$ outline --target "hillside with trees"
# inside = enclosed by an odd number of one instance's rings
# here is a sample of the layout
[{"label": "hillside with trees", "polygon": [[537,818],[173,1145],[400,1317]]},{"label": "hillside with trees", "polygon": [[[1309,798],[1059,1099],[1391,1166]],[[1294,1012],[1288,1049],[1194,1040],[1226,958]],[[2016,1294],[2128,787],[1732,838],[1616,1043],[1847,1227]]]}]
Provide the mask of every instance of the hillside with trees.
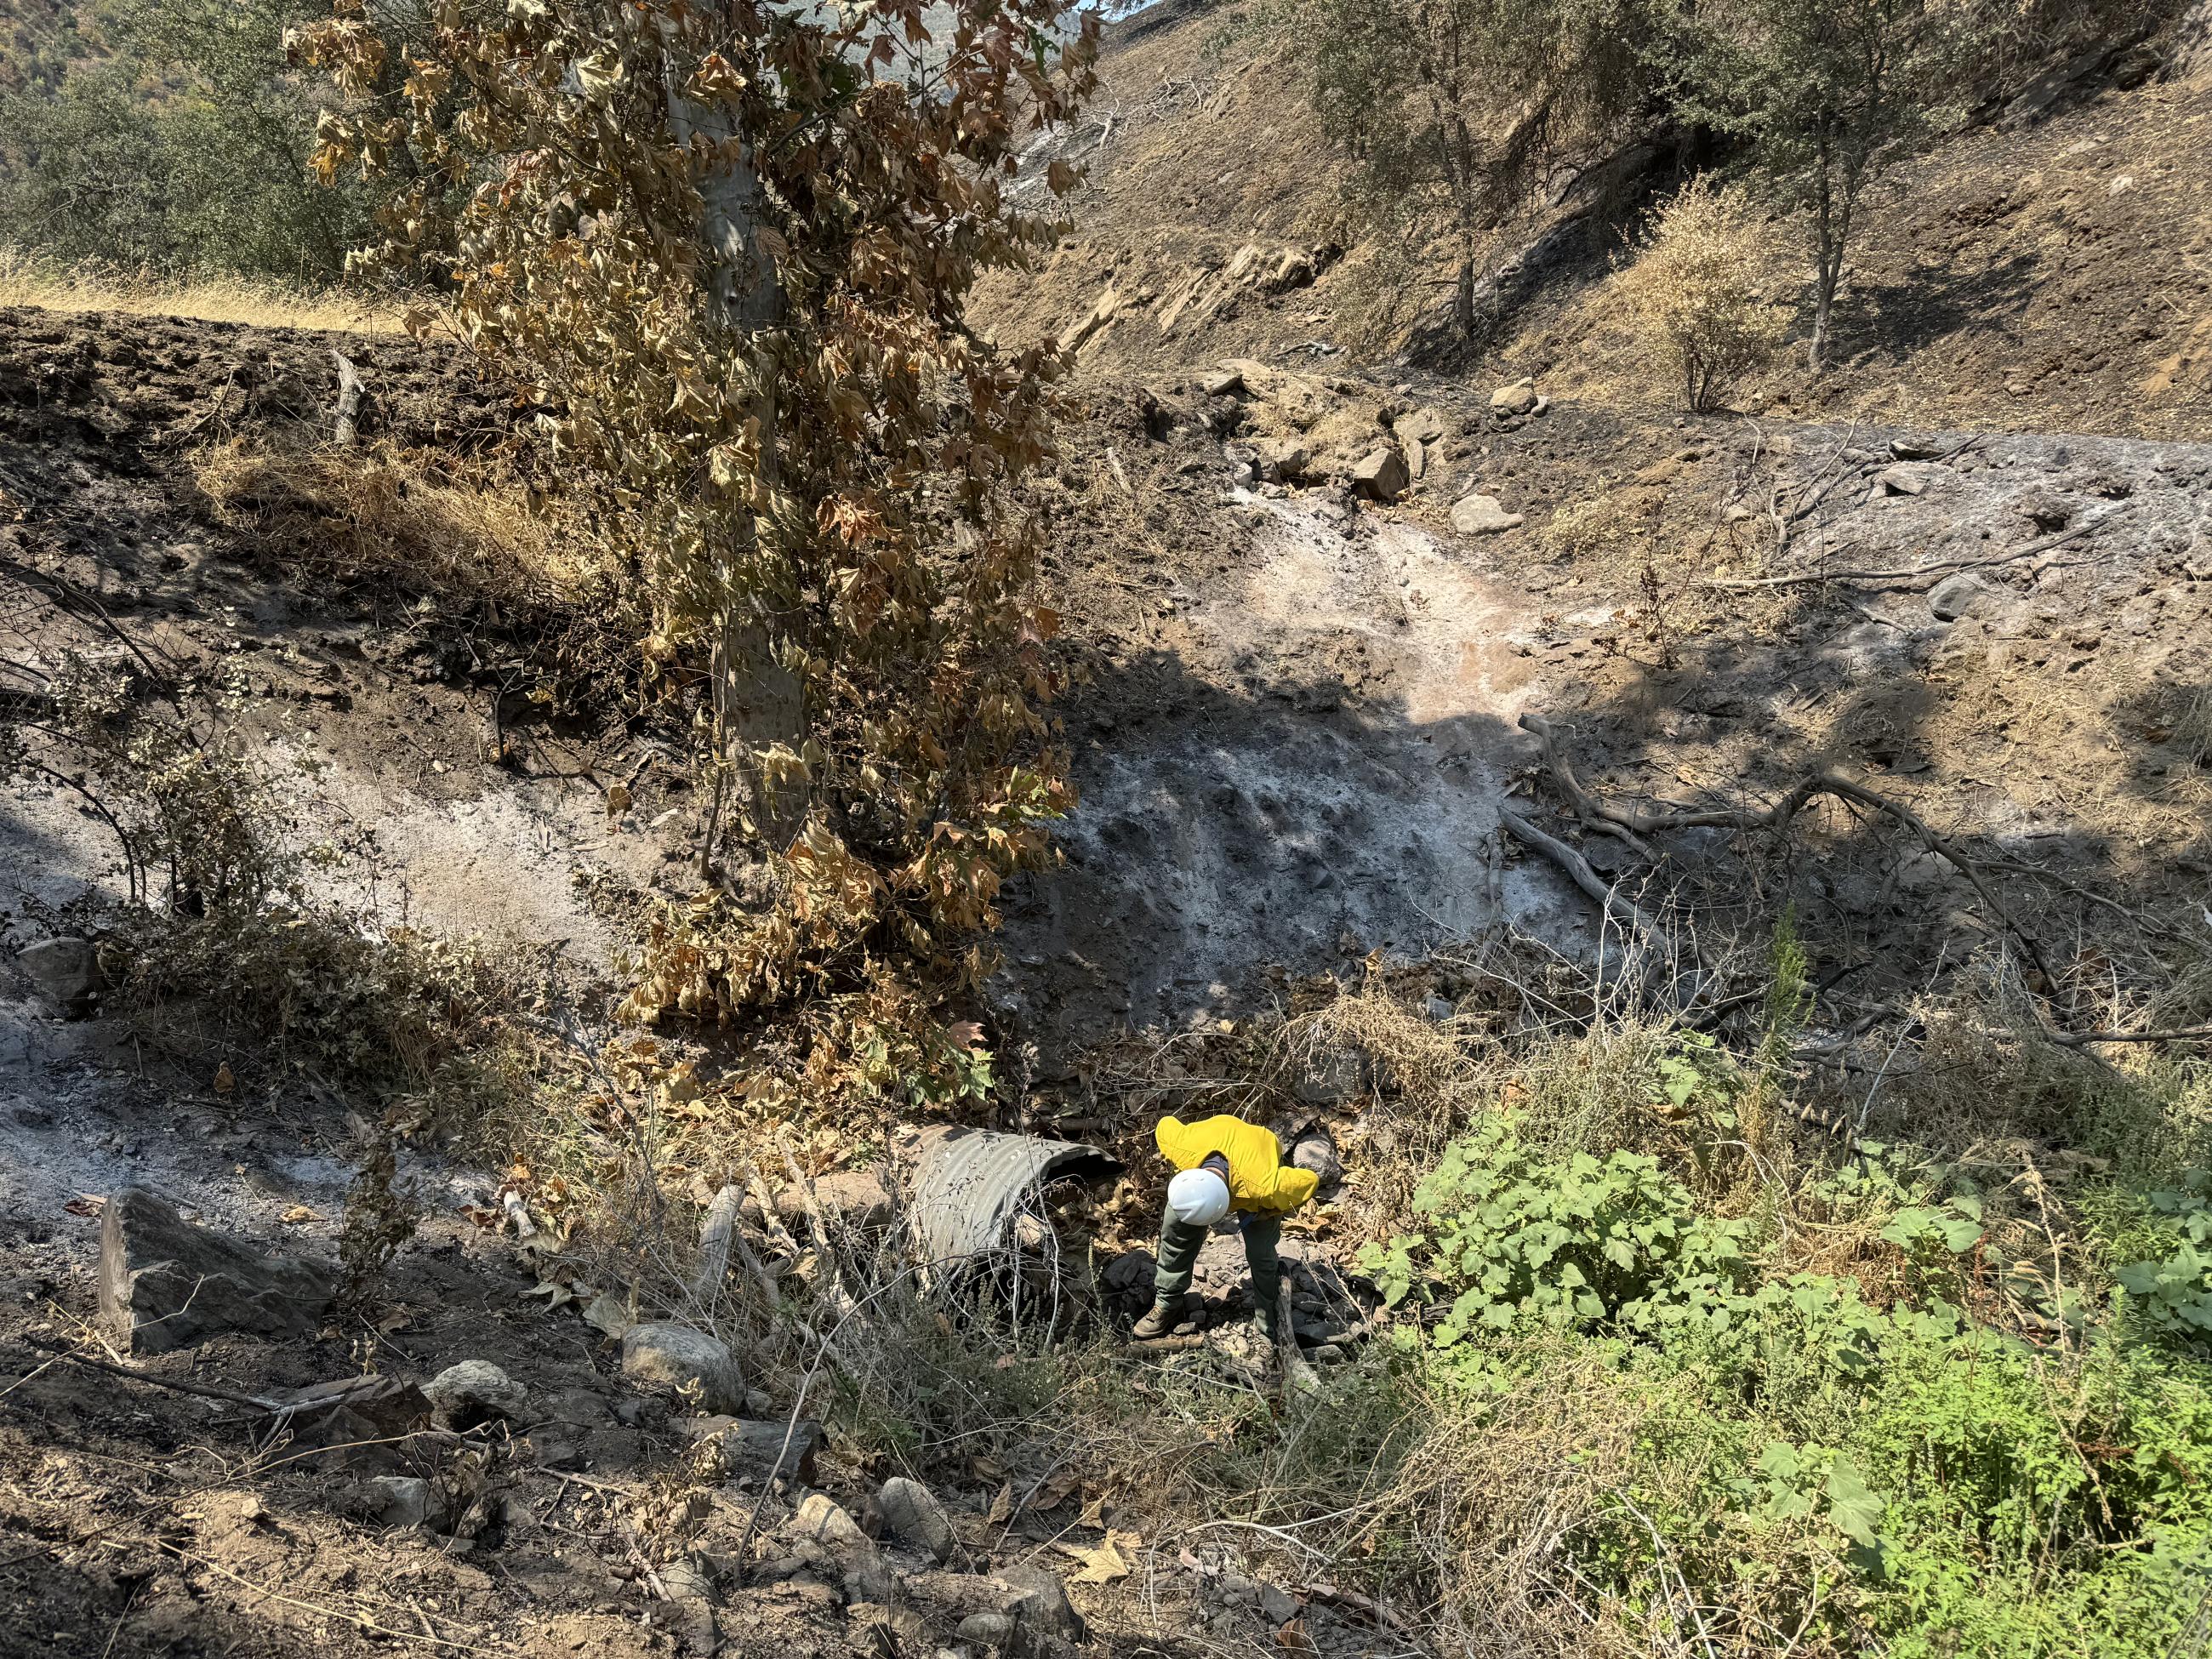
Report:
[{"label": "hillside with trees", "polygon": [[739,0],[87,0],[10,14],[0,125],[0,1653],[651,1655],[1680,1656],[2203,1656],[2212,1618],[2212,438],[2203,428],[2212,29],[2202,7],[1978,0],[1173,0],[1104,15],[1052,0],[790,8]]}]

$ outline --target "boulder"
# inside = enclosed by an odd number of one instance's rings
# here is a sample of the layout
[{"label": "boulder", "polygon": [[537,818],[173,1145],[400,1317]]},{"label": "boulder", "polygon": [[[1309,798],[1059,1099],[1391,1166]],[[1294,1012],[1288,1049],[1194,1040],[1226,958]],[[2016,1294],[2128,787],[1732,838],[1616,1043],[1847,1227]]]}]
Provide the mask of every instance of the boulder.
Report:
[{"label": "boulder", "polygon": [[65,1010],[74,1008],[89,996],[96,983],[97,968],[94,945],[82,938],[64,936],[40,941],[17,952],[16,962],[39,994],[58,1007]]},{"label": "boulder", "polygon": [[1299,1608],[1298,1601],[1287,1590],[1272,1583],[1262,1583],[1259,1589],[1259,1607],[1264,1619],[1273,1626],[1279,1627],[1297,1617]]},{"label": "boulder", "polygon": [[495,1419],[522,1421],[528,1408],[528,1392],[495,1364],[471,1358],[448,1367],[422,1389],[441,1426],[463,1431]]},{"label": "boulder", "polygon": [[1379,501],[1392,501],[1403,493],[1411,481],[1409,467],[1403,455],[1395,447],[1382,446],[1372,450],[1354,465],[1350,474],[1353,486],[1359,493]]},{"label": "boulder", "polygon": [[1477,493],[1462,497],[1453,507],[1450,520],[1455,529],[1463,535],[1487,535],[1516,528],[1525,522],[1524,515],[1506,512],[1496,497]]},{"label": "boulder", "polygon": [[913,1600],[928,1609],[938,1622],[963,1626],[969,1619],[981,1616],[1006,1619],[1018,1636],[1078,1642],[1088,1639],[1086,1624],[1071,1603],[1061,1579],[1048,1569],[1030,1562],[1001,1568],[990,1575],[936,1571],[915,1576],[907,1582]]},{"label": "boulder", "polygon": [[1232,396],[1243,392],[1246,385],[1244,373],[1241,368],[1230,364],[1201,377],[1200,390],[1209,397]]},{"label": "boulder", "polygon": [[1444,416],[1433,407],[1424,406],[1397,416],[1391,424],[1401,440],[1429,444],[1438,443],[1451,428]]},{"label": "boulder", "polygon": [[1322,1187],[1329,1186],[1342,1177],[1343,1168],[1332,1139],[1325,1133],[1315,1133],[1300,1139],[1291,1149],[1291,1162],[1294,1167],[1316,1174]]},{"label": "boulder", "polygon": [[1085,1622],[1072,1604],[1061,1579],[1049,1570],[1035,1563],[1024,1563],[1000,1569],[992,1576],[1010,1592],[1005,1607],[1024,1628],[1079,1642],[1088,1636]]},{"label": "boulder", "polygon": [[1495,390],[1490,397],[1489,407],[1495,413],[1504,416],[1518,416],[1533,412],[1540,400],[1532,378],[1528,378]]},{"label": "boulder", "polygon": [[843,1586],[848,1605],[895,1604],[900,1591],[900,1580],[873,1541],[865,1538],[854,1548],[851,1564],[844,1573]]},{"label": "boulder", "polygon": [[1286,438],[1262,439],[1255,447],[1255,462],[1262,478],[1267,482],[1285,483],[1296,482],[1305,476],[1310,457],[1307,447],[1300,441]]},{"label": "boulder", "polygon": [[235,1332],[282,1340],[313,1337],[336,1295],[336,1282],[328,1270],[318,1265],[262,1254],[220,1233],[185,1222],[172,1206],[147,1189],[131,1188],[111,1196],[102,1211],[99,1295],[102,1318],[125,1352],[159,1352],[191,1346],[217,1333]]},{"label": "boulder", "polygon": [[708,1413],[733,1413],[741,1408],[744,1395],[744,1378],[727,1346],[700,1331],[671,1322],[648,1322],[631,1327],[623,1335],[622,1372],[632,1385],[682,1392],[696,1385],[699,1405]]},{"label": "boulder", "polygon": [[1959,571],[1939,582],[1927,596],[1930,612],[1938,621],[1953,622],[1966,617],[1983,615],[1999,606],[2003,595],[1981,577]]},{"label": "boulder", "polygon": [[825,1492],[809,1493],[789,1524],[791,1533],[814,1543],[863,1545],[870,1540],[856,1520]]},{"label": "boulder", "polygon": [[763,1483],[780,1477],[811,1483],[816,1477],[816,1459],[825,1437],[820,1424],[812,1420],[754,1419],[718,1415],[685,1419],[684,1429],[696,1441],[714,1440],[721,1455],[726,1480]]},{"label": "boulder", "polygon": [[434,1515],[433,1491],[426,1480],[412,1476],[381,1475],[370,1478],[363,1486],[369,1509],[380,1524],[389,1527],[419,1528],[430,1525]]},{"label": "boulder", "polygon": [[929,1552],[940,1565],[951,1558],[958,1542],[949,1516],[933,1493],[920,1483],[903,1477],[895,1477],[884,1483],[877,1499],[888,1528],[902,1540]]}]

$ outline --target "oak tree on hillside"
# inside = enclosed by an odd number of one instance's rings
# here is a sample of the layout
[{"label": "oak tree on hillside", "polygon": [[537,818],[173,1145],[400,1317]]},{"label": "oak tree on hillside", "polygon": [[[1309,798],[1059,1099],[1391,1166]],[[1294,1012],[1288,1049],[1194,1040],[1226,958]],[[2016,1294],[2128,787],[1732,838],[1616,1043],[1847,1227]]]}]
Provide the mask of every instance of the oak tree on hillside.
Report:
[{"label": "oak tree on hillside", "polygon": [[[382,260],[430,267],[465,337],[524,381],[571,487],[630,557],[648,619],[645,665],[673,703],[693,708],[718,802],[725,786],[767,869],[766,897],[716,883],[658,915],[628,1010],[751,1022],[763,1045],[793,1045],[764,1066],[757,1092],[890,1089],[932,1097],[979,1083],[972,1034],[939,1012],[992,967],[975,936],[994,925],[1002,881],[1048,854],[1047,828],[1071,803],[1042,704],[1054,681],[1044,647],[1055,623],[1032,594],[1040,533],[1013,485],[1048,453],[1052,347],[994,345],[966,326],[965,300],[980,270],[1020,262],[1051,223],[1009,189],[1030,131],[1066,118],[1091,88],[1095,21],[1071,27],[1071,0],[890,0],[799,8],[763,0],[439,0],[435,27],[406,64],[407,118],[386,121],[372,106],[387,52],[357,0],[337,0],[336,15],[298,42],[362,107],[325,122],[319,166],[392,179]],[[1044,182],[1062,192],[1075,175],[1055,162]]]},{"label": "oak tree on hillside", "polygon": [[1455,267],[1453,320],[1463,335],[1474,331],[1478,262],[1493,226],[1534,197],[1566,145],[1600,135],[1639,98],[1643,83],[1638,0],[1307,0],[1292,11],[1286,37],[1308,64],[1314,105],[1326,135],[1350,155],[1349,195],[1384,235],[1449,246]]},{"label": "oak tree on hillside", "polygon": [[1808,354],[1816,370],[1828,362],[1834,303],[1869,183],[1922,137],[1958,121],[1962,71],[1985,28],[1984,8],[1968,0],[1686,0],[1655,56],[1665,65],[1677,107],[1687,118],[1747,141],[1758,164],[1807,215],[1814,273],[1814,317]]}]

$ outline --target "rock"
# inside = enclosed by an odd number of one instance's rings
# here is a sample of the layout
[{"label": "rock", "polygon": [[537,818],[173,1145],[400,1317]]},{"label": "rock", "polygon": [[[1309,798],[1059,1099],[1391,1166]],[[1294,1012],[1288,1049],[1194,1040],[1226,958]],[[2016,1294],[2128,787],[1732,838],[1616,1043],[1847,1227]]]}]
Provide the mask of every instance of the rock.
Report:
[{"label": "rock", "polygon": [[1123,296],[1110,282],[1087,312],[1062,332],[1058,344],[1063,352],[1073,353],[1112,324],[1123,304]]},{"label": "rock", "polygon": [[1540,417],[1547,414],[1552,404],[1547,396],[1538,395],[1528,411],[1531,417]]},{"label": "rock", "polygon": [[441,1426],[463,1431],[495,1419],[521,1421],[528,1410],[528,1392],[495,1364],[471,1358],[450,1366],[422,1388]]},{"label": "rock", "polygon": [[300,1389],[285,1402],[290,1444],[286,1461],[304,1460],[309,1465],[353,1468],[395,1468],[403,1459],[404,1437],[428,1424],[431,1414],[428,1401],[414,1383],[387,1375],[353,1376]]},{"label": "rock", "polygon": [[1464,497],[1455,505],[1450,514],[1454,528],[1463,535],[1486,535],[1519,527],[1526,521],[1523,514],[1507,513],[1495,497],[1477,493]]},{"label": "rock", "polygon": [[1011,1643],[1016,1632],[1018,1622],[1012,1615],[1001,1613],[979,1613],[963,1618],[955,1632],[960,1640],[992,1648],[1003,1648]]},{"label": "rock", "polygon": [[1534,410],[1539,401],[1532,377],[1495,390],[1490,398],[1489,407],[1495,413],[1509,416],[1528,414]]},{"label": "rock", "polygon": [[427,1480],[416,1477],[386,1475],[372,1477],[363,1484],[371,1510],[380,1524],[390,1527],[419,1528],[429,1525],[433,1512],[432,1491]]},{"label": "rock", "polygon": [[1109,1263],[1101,1276],[1103,1284],[1109,1290],[1125,1291],[1151,1288],[1157,1269],[1157,1261],[1151,1249],[1139,1248],[1127,1251]]},{"label": "rock", "polygon": [[1271,292],[1281,292],[1310,285],[1315,281],[1317,272],[1315,260],[1311,254],[1299,249],[1288,249],[1283,252],[1264,286]]},{"label": "rock", "polygon": [[145,1188],[131,1188],[111,1196],[102,1211],[99,1297],[103,1319],[125,1352],[160,1352],[192,1345],[216,1333],[237,1332],[280,1340],[312,1338],[336,1294],[333,1275],[318,1265],[263,1255],[219,1233],[185,1223],[168,1204]]},{"label": "rock", "polygon": [[1440,441],[1451,428],[1444,416],[1433,407],[1425,406],[1398,416],[1393,422],[1393,428],[1402,440],[1433,445]]},{"label": "rock", "polygon": [[[890,1221],[892,1207],[890,1196],[879,1175],[874,1170],[841,1170],[815,1177],[813,1195],[824,1219],[834,1225],[858,1229],[880,1227]],[[788,1224],[803,1223],[806,1213],[805,1195],[796,1186],[785,1188],[775,1198],[779,1216]]]},{"label": "rock", "polygon": [[1404,456],[1395,448],[1385,445],[1374,449],[1354,465],[1350,476],[1357,491],[1379,501],[1392,501],[1403,493],[1410,482],[1410,471]]},{"label": "rock", "polygon": [[884,1482],[877,1498],[888,1528],[903,1541],[928,1551],[940,1565],[950,1559],[958,1543],[949,1516],[933,1493],[920,1483],[903,1477],[895,1477]]},{"label": "rock", "polygon": [[715,1440],[722,1458],[726,1480],[746,1480],[759,1485],[780,1477],[811,1483],[816,1477],[816,1457],[823,1442],[823,1432],[819,1423],[804,1419],[793,1424],[786,1419],[749,1419],[724,1415],[686,1419],[684,1427],[696,1441]]},{"label": "rock", "polygon": [[1087,1637],[1086,1625],[1068,1598],[1063,1581],[1050,1570],[1033,1563],[1024,1563],[1000,1569],[993,1577],[1012,1592],[1006,1608],[1024,1627],[1073,1641],[1082,1641]]},{"label": "rock", "polygon": [[81,1004],[94,988],[97,970],[94,948],[86,939],[66,936],[40,941],[17,952],[16,962],[40,994],[61,1009],[69,1010]]},{"label": "rock", "polygon": [[2001,597],[1996,590],[1981,578],[1963,571],[1947,577],[1931,590],[1927,599],[1930,612],[1938,621],[1953,622],[1966,617],[1983,614],[1996,607]]},{"label": "rock", "polygon": [[848,1605],[848,1616],[856,1626],[876,1638],[872,1650],[883,1659],[904,1659],[929,1652],[933,1649],[927,1620],[914,1610],[879,1603],[857,1602]]},{"label": "rock", "polygon": [[544,1400],[538,1421],[577,1427],[599,1427],[611,1422],[614,1417],[606,1398],[589,1389],[573,1389],[559,1391]]},{"label": "rock", "polygon": [[1310,453],[1304,442],[1286,438],[1262,439],[1255,447],[1255,458],[1261,477],[1270,482],[1295,482],[1304,477],[1310,463]]},{"label": "rock", "polygon": [[1259,1604],[1261,1613],[1270,1626],[1279,1627],[1297,1617],[1300,1605],[1291,1594],[1279,1586],[1271,1583],[1261,1583],[1259,1591]]},{"label": "rock", "polygon": [[869,1541],[860,1526],[848,1511],[824,1493],[814,1492],[806,1497],[788,1527],[793,1533],[815,1543],[862,1544]]},{"label": "rock", "polygon": [[1237,395],[1245,390],[1246,384],[1243,369],[1235,367],[1224,367],[1204,376],[1200,381],[1200,388],[1206,395],[1212,397]]},{"label": "rock", "polygon": [[1291,1162],[1294,1167],[1314,1173],[1324,1188],[1342,1178],[1343,1167],[1331,1138],[1325,1133],[1315,1133],[1300,1139],[1291,1148]]},{"label": "rock", "polygon": [[1901,462],[1883,469],[1875,475],[1875,481],[1887,495],[1918,496],[1923,493],[1931,481],[1931,476],[1946,471],[1940,465],[1928,462]]},{"label": "rock", "polygon": [[916,1602],[926,1607],[940,1623],[960,1624],[978,1613],[1010,1619],[1018,1636],[1079,1642],[1088,1638],[1086,1625],[1068,1599],[1063,1582],[1048,1569],[1030,1562],[1003,1568],[990,1575],[938,1572],[919,1574],[908,1581],[907,1588]]},{"label": "rock", "polygon": [[898,1599],[900,1580],[873,1541],[864,1538],[854,1549],[852,1561],[844,1576],[843,1583],[848,1604],[892,1604]]},{"label": "rock", "polygon": [[708,1413],[733,1413],[743,1402],[744,1389],[738,1366],[726,1346],[708,1334],[673,1322],[649,1322],[632,1327],[623,1337],[622,1375],[633,1385],[654,1386],[680,1391],[696,1386],[699,1406]]},{"label": "rock", "polygon": [[1407,439],[1405,443],[1404,450],[1407,466],[1410,480],[1417,482],[1422,478],[1427,469],[1428,446],[1418,439]]}]

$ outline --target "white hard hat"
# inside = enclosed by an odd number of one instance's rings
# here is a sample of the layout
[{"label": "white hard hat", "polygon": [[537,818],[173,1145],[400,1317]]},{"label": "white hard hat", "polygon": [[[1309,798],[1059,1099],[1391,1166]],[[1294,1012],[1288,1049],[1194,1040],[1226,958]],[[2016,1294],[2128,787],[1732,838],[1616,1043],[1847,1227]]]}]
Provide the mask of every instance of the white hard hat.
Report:
[{"label": "white hard hat", "polygon": [[1214,1170],[1200,1167],[1179,1173],[1171,1179],[1167,1192],[1167,1208],[1175,1218],[1190,1225],[1210,1226],[1221,1220],[1230,1211],[1231,1196],[1228,1183]]}]

